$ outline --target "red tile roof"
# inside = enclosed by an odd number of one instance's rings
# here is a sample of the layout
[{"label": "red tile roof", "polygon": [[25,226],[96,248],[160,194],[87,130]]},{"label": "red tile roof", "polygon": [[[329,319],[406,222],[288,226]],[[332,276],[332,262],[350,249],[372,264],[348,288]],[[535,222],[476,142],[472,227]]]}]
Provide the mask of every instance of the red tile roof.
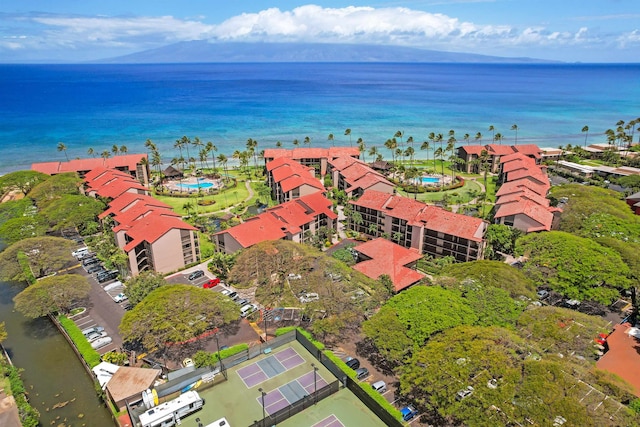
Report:
[{"label": "red tile roof", "polygon": [[459,149],[463,150],[468,155],[472,155],[474,154],[480,156],[483,150],[487,150],[488,149],[484,146],[480,145],[473,145],[469,146],[460,146]]},{"label": "red tile roof", "polygon": [[360,153],[358,147],[332,147],[328,148],[304,147],[291,149],[275,148],[264,149],[264,157],[266,160],[271,159],[276,159],[282,157],[287,157],[293,159],[323,159],[321,158],[331,159],[342,156],[352,156],[359,157]]},{"label": "red tile roof", "polygon": [[323,191],[325,189],[319,180],[315,178],[313,168],[304,166],[297,162],[289,159],[281,158],[267,163],[266,168],[271,174],[273,181],[279,184],[284,192],[288,192],[305,184]]},{"label": "red tile roof", "polygon": [[289,235],[294,235],[300,232],[303,225],[313,222],[320,214],[324,214],[331,219],[336,219],[337,215],[331,210],[332,202],[318,192],[289,201],[269,209],[263,213],[229,229],[221,231],[215,234],[222,234],[227,233],[237,241],[244,249],[263,241],[283,239]]},{"label": "red tile roof", "polygon": [[352,193],[355,189],[359,189],[366,190],[375,185],[381,183],[387,185],[389,188],[391,194],[395,186],[390,182],[383,177],[378,174],[371,173],[367,173],[367,174],[351,183],[350,184],[351,186],[344,191],[348,194]]},{"label": "red tile roof", "polygon": [[124,212],[118,213],[113,218],[116,224],[131,224],[140,219],[154,212],[158,212],[166,216],[174,216],[180,219],[181,215],[175,212],[170,208],[151,206],[139,203]]},{"label": "red tile roof", "polygon": [[523,188],[529,189],[542,196],[546,197],[547,193],[549,189],[549,185],[539,183],[531,180],[527,178],[522,178],[517,180],[506,182],[502,185],[496,193],[496,196],[501,196],[515,192],[519,191]]},{"label": "red tile roof", "polygon": [[482,241],[485,229],[485,222],[481,219],[451,212],[413,199],[401,196],[388,194],[373,190],[367,190],[358,200],[350,202],[355,205],[376,210],[382,212],[386,215],[406,220],[410,224],[424,227],[428,229],[474,241]]},{"label": "red tile roof", "polygon": [[542,151],[537,145],[533,144],[525,144],[523,145],[516,145],[512,147],[515,151],[522,153],[528,156],[532,156],[536,159],[542,158],[541,157]]},{"label": "red tile roof", "polygon": [[196,228],[178,218],[173,215],[168,215],[163,211],[155,210],[148,215],[138,219],[129,224],[121,224],[113,230],[116,231],[125,230],[127,236],[132,239],[124,248],[125,252],[129,252],[144,241],[153,243],[170,231],[175,229],[182,230],[189,230],[196,231]]},{"label": "red tile roof", "polygon": [[418,272],[405,266],[420,259],[421,255],[415,250],[410,250],[382,238],[378,238],[355,247],[355,250],[371,259],[355,264],[353,268],[361,272],[371,279],[377,279],[383,275],[387,275],[392,279],[396,293],[420,281],[425,276]]},{"label": "red tile roof", "polygon": [[340,171],[356,163],[365,164],[364,162],[360,160],[350,156],[343,156],[327,161],[332,167],[334,169]]},{"label": "red tile roof", "polygon": [[521,187],[519,190],[499,197],[496,202],[496,205],[501,205],[505,203],[508,203],[521,200],[522,199],[527,199],[533,201],[538,204],[546,208],[550,207],[549,206],[549,200],[544,197],[525,187]]},{"label": "red tile roof", "polygon": [[538,168],[534,169],[520,169],[507,173],[507,181],[515,181],[522,178],[526,178],[537,182],[544,185],[550,185],[548,177],[541,169]]},{"label": "red tile roof", "polygon": [[519,199],[519,200],[506,203],[497,206],[497,210],[494,216],[496,218],[519,215],[523,215],[531,219],[539,224],[539,226],[533,226],[526,230],[528,232],[539,231],[545,230],[550,232],[552,224],[554,208],[546,208],[532,200],[524,198]]},{"label": "red tile roof", "polygon": [[130,154],[126,155],[120,155],[112,157],[106,159],[100,158],[74,159],[67,162],[51,162],[33,163],[31,169],[51,175],[67,172],[87,172],[101,167],[108,168],[127,168],[130,170],[135,171],[138,163],[144,158],[148,158],[147,154]]},{"label": "red tile roof", "polygon": [[490,155],[506,155],[514,153],[515,151],[512,147],[508,145],[489,144],[485,146],[488,151]]},{"label": "red tile roof", "polygon": [[634,328],[628,323],[615,325],[613,331],[606,339],[609,350],[596,362],[596,368],[616,374],[632,385],[636,396],[640,398],[640,330]]},{"label": "red tile roof", "polygon": [[134,193],[125,193],[109,202],[109,207],[102,213],[98,217],[101,219],[111,214],[116,214],[123,212],[139,203],[148,206],[155,206],[157,207],[172,208],[167,204],[147,195]]},{"label": "red tile roof", "polygon": [[[111,198],[115,198],[126,192],[136,192],[142,194],[148,193],[148,189],[137,181],[132,179],[126,179],[118,178],[109,182],[105,185],[97,188],[92,188],[91,191],[95,191],[96,194],[102,197]],[[129,191],[134,190],[136,191]]]}]

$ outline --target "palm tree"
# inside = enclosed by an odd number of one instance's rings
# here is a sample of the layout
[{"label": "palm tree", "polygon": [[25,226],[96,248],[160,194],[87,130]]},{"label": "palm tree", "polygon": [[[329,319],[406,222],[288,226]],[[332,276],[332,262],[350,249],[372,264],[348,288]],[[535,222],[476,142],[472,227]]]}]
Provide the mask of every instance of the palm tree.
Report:
[{"label": "palm tree", "polygon": [[304,141],[303,139],[303,144],[305,144],[309,145],[310,148],[311,144],[311,138],[309,136],[305,136]]},{"label": "palm tree", "polygon": [[378,150],[376,146],[374,146],[369,149],[369,155],[371,155],[375,160],[379,154]]},{"label": "palm tree", "polygon": [[426,161],[428,164],[428,154],[431,147],[429,141],[425,141],[427,140],[423,141],[420,147],[420,149],[426,151]]},{"label": "palm tree", "polygon": [[276,147],[279,148],[283,147],[282,146],[282,142],[281,141],[277,141],[276,143]]},{"label": "palm tree", "polygon": [[222,164],[224,173],[226,178],[225,181],[228,181],[228,175],[227,164],[228,160],[227,156],[221,153],[221,154],[218,155],[217,159],[220,164]]},{"label": "palm tree", "polygon": [[[177,139],[175,142],[173,147],[179,149],[180,154],[179,158],[183,158],[182,153],[182,151],[183,143],[181,139]],[[181,168],[184,170],[184,167]]]},{"label": "palm tree", "polygon": [[107,159],[111,156],[111,154],[108,150],[104,150],[101,154],[101,157],[106,160]]},{"label": "palm tree", "polygon": [[496,133],[494,136],[494,141],[499,142],[500,146],[503,139],[503,137],[501,133]]},{"label": "palm tree", "polygon": [[87,151],[87,154],[93,157],[95,157],[94,149],[90,147]]},{"label": "palm tree", "polygon": [[251,138],[250,137],[247,141],[246,145],[248,150],[248,154],[254,158],[254,167],[256,171],[256,175],[257,173],[257,155],[256,150],[258,143],[258,141]]},{"label": "palm tree", "polygon": [[408,146],[410,147],[407,147],[404,153],[404,154],[405,157],[409,157],[410,161],[410,167],[413,167],[413,159],[415,152],[413,147],[412,146]]},{"label": "palm tree", "polygon": [[482,140],[482,136],[481,132],[477,132],[474,138],[476,140],[474,141],[478,141],[481,145]]},{"label": "palm tree", "polygon": [[120,153],[122,154],[126,154],[128,151],[128,149],[126,145],[122,145],[119,150]]},{"label": "palm tree", "polygon": [[435,160],[438,156],[439,157],[441,158],[442,168],[442,175],[444,178],[444,162],[443,160],[444,152],[442,147],[438,147],[434,152],[434,171],[435,169]]},{"label": "palm tree", "polygon": [[187,136],[183,136],[180,141],[181,141],[183,147],[186,147],[187,153],[187,157],[190,162],[192,158],[190,155],[189,150],[189,145],[191,145],[191,141]]},{"label": "palm tree", "polygon": [[206,165],[206,169],[209,169],[207,160],[208,158],[208,152],[206,148],[202,148],[199,152],[199,158],[201,169],[205,169],[204,165],[205,167]]},{"label": "palm tree", "polygon": [[113,145],[111,150],[114,155],[117,155],[119,152],[119,147],[115,144]]},{"label": "palm tree", "polygon": [[388,139],[384,144],[387,149],[391,151],[392,157],[392,163],[396,164],[395,163],[395,151],[394,151],[397,146],[397,142],[394,137],[394,139]]},{"label": "palm tree", "polygon": [[586,125],[582,128],[581,132],[585,133],[585,140],[584,144],[586,148],[587,145],[587,139],[589,130],[589,126],[587,125]]},{"label": "palm tree", "polygon": [[492,125],[490,125],[488,129],[488,130],[492,132],[492,140],[496,141],[495,140],[495,127]]},{"label": "palm tree", "polygon": [[350,146],[352,146],[351,139],[351,129],[349,128],[347,128],[344,133],[345,136],[349,135]]},{"label": "palm tree", "polygon": [[470,137],[471,136],[467,133],[466,132],[463,136],[463,140],[468,144],[466,145],[469,145]]},{"label": "palm tree", "polygon": [[215,162],[216,160],[215,153],[218,150],[216,145],[215,145],[210,141],[208,141],[205,146],[205,148],[207,152],[207,154],[211,153],[212,157],[212,161],[213,171],[214,175],[216,172],[216,166]]},{"label": "palm tree", "polygon": [[300,146],[299,145],[299,141],[298,139],[294,139],[293,141],[293,145],[296,147]]},{"label": "palm tree", "polygon": [[62,142],[59,142],[57,145],[57,151],[61,151],[64,152],[65,156],[67,160],[68,162],[69,160],[67,153],[67,149],[66,145]]},{"label": "palm tree", "polygon": [[366,145],[363,139],[362,138],[358,138],[357,143],[358,148],[360,152],[361,152],[363,157],[363,161],[366,162],[366,156],[365,158],[366,152]]},{"label": "palm tree", "polygon": [[404,149],[403,144],[403,139],[404,131],[402,131],[398,130],[394,135],[394,138],[400,138],[400,148],[403,149]]},{"label": "palm tree", "polygon": [[517,124],[513,124],[511,127],[511,130],[515,130],[515,143],[513,144],[517,145],[518,130],[518,126]]},{"label": "palm tree", "polygon": [[331,142],[331,146],[333,146],[334,142],[334,136],[331,132],[328,136],[327,140]]}]

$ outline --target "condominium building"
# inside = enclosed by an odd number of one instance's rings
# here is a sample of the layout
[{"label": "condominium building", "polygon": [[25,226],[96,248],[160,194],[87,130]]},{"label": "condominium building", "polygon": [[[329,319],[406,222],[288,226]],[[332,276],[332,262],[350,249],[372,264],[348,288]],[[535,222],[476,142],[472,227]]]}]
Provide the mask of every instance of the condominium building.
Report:
[{"label": "condominium building", "polygon": [[104,158],[101,157],[95,158],[73,159],[65,162],[60,161],[33,163],[30,169],[50,175],[54,175],[69,172],[74,172],[78,174],[80,178],[84,178],[87,173],[96,169],[102,168],[121,171],[126,173],[138,181],[145,186],[149,186],[149,178],[150,174],[148,166],[148,154],[127,154]]},{"label": "condominium building", "polygon": [[350,157],[359,158],[360,152],[357,147],[334,147],[324,148],[302,147],[292,149],[274,148],[264,149],[264,155],[265,165],[274,160],[280,158],[286,158],[294,160],[303,165],[314,168],[316,174],[322,177],[327,173],[327,167],[328,161],[332,160],[338,157],[348,156]]}]

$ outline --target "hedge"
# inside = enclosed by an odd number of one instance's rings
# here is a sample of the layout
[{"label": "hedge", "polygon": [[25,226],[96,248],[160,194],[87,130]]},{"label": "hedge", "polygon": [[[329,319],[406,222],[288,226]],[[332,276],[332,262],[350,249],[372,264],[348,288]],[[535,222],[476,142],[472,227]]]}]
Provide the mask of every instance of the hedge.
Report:
[{"label": "hedge", "polygon": [[98,352],[94,349],[93,349],[80,329],[73,321],[62,315],[61,314],[58,318],[59,323],[65,330],[71,339],[84,360],[91,369],[96,366],[101,362],[101,358]]},{"label": "hedge", "polygon": [[[220,358],[224,359],[226,358],[242,352],[248,350],[248,344],[244,343],[243,343],[221,350],[220,351]],[[218,359],[218,352],[214,353],[214,358],[217,362]]]},{"label": "hedge", "polygon": [[323,354],[339,368],[355,381],[360,387],[376,401],[388,412],[394,417],[399,420],[402,421],[402,416],[401,412],[385,399],[380,393],[376,391],[367,383],[363,383],[356,379],[356,375],[355,371],[347,366],[345,362],[335,355],[329,350],[325,349],[325,344],[315,340],[309,332],[302,328],[291,326],[289,327],[278,328],[275,332],[276,337],[288,333],[295,329],[296,329],[314,344],[318,349],[323,350]]},{"label": "hedge", "polygon": [[31,406],[26,397],[26,392],[23,381],[20,376],[20,370],[14,366],[10,365],[6,359],[0,355],[0,372],[8,378],[10,384],[11,392],[17,405],[22,427],[35,427],[39,425],[39,413],[35,408]]}]

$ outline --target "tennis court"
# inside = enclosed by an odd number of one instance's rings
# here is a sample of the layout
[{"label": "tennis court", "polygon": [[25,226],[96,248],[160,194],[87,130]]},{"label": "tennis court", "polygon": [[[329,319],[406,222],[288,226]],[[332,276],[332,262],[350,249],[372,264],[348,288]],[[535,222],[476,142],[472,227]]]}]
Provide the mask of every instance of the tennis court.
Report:
[{"label": "tennis court", "polygon": [[333,414],[328,417],[315,424],[314,424],[310,427],[345,427],[343,423],[336,417],[337,416]]},{"label": "tennis court", "polygon": [[[329,384],[321,375],[316,372],[314,377],[314,371],[310,371],[294,380],[279,387],[265,394],[264,397],[265,412],[270,415],[281,409],[286,407],[293,403],[305,398],[310,394],[314,392],[314,389],[319,389]],[[261,406],[262,404],[262,396],[255,398]]]},{"label": "tennis court", "polygon": [[247,388],[253,387],[267,380],[294,368],[304,363],[304,358],[294,349],[290,347],[285,349],[240,369],[236,371]]}]

